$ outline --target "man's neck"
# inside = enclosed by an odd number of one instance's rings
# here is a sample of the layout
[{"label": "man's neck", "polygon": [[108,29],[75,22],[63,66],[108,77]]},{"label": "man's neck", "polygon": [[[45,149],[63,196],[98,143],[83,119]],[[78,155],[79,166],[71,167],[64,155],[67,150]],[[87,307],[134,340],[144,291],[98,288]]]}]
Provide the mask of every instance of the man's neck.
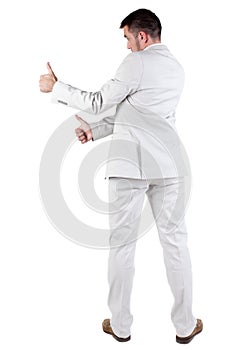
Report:
[{"label": "man's neck", "polygon": [[148,48],[147,47],[152,45],[155,44],[161,44],[161,41],[159,40],[152,40],[148,41],[144,48]]}]

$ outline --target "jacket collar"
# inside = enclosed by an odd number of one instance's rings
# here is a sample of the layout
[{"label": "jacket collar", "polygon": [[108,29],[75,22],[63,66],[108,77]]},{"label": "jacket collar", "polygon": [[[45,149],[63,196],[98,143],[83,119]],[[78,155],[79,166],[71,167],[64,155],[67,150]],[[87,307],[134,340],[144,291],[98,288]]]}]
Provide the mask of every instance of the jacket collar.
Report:
[{"label": "jacket collar", "polygon": [[159,49],[166,48],[166,45],[165,45],[161,43],[155,43],[153,44],[152,44],[148,46],[144,49],[143,50],[143,51],[147,50],[151,48]]}]

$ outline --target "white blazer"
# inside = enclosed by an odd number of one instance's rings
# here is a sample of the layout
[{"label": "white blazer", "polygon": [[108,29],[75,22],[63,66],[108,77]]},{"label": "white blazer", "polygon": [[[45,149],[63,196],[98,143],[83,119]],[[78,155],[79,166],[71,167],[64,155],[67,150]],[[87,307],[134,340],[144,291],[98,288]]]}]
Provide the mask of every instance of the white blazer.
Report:
[{"label": "white blazer", "polygon": [[[161,44],[154,44],[149,46],[144,50],[130,53],[123,61],[116,72],[115,77],[103,85],[99,92],[87,92],[58,81],[54,86],[52,96],[52,102],[61,103],[98,116],[102,115],[102,119],[90,124],[93,134],[93,141],[112,134],[111,142],[107,165],[106,176],[126,177],[142,179],[149,178],[164,178],[190,175],[190,166],[186,153],[175,128],[175,112],[184,84],[184,70],[165,45]],[[117,105],[114,115],[104,118],[103,112]]]}]

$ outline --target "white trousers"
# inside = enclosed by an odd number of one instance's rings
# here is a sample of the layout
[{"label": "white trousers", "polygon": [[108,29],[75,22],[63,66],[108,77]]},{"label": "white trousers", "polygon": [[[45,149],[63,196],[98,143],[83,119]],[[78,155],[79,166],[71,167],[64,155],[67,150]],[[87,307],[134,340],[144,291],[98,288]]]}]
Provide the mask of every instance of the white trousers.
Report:
[{"label": "white trousers", "polygon": [[133,317],[130,310],[130,301],[132,289],[134,273],[134,259],[136,243],[138,237],[139,225],[142,212],[145,195],[146,193],[148,198],[156,224],[160,240],[162,246],[168,281],[174,297],[174,303],[171,314],[172,321],[175,327],[177,336],[185,337],[191,334],[196,325],[196,320],[192,313],[192,277],[190,257],[187,245],[187,232],[184,217],[187,198],[187,183],[185,177],[146,180],[111,177],[109,180],[109,213],[110,235],[110,247],[108,271],[109,290],[108,305],[111,312],[111,326],[115,334],[120,337],[127,338],[131,333],[131,326],[133,321]]}]

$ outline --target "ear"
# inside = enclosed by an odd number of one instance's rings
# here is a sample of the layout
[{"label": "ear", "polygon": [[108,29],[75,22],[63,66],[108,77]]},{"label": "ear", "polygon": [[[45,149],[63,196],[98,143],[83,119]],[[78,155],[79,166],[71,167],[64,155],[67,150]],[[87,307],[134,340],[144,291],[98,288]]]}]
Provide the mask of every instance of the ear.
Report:
[{"label": "ear", "polygon": [[148,37],[147,33],[146,33],[142,31],[140,32],[139,33],[140,39],[145,41],[146,43],[148,41]]}]

